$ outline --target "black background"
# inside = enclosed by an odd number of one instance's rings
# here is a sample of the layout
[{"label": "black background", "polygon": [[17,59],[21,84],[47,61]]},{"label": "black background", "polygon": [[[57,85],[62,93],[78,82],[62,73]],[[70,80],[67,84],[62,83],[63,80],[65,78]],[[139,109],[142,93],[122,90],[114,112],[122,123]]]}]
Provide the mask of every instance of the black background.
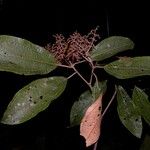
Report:
[{"label": "black background", "polygon": [[[113,1],[113,3],[109,1],[93,0],[81,1],[65,1],[53,0],[49,1],[43,0],[40,1],[36,0],[0,0],[0,34],[12,35],[27,39],[36,44],[43,46],[52,41],[52,35],[59,33],[63,34],[67,36],[75,31],[77,31],[83,34],[87,34],[92,29],[99,26],[99,33],[102,39],[112,35],[117,35],[126,36],[132,39],[135,43],[135,49],[128,54],[132,56],[150,55],[149,37],[150,33],[149,23],[150,15],[149,4],[143,1],[138,2],[130,1]],[[56,150],[60,149],[69,150],[76,150],[85,149],[84,140],[79,135],[79,127],[71,128],[66,128],[69,124],[69,112],[74,100],[80,95],[80,93],[86,89],[85,85],[78,77],[70,81],[64,94],[58,99],[46,110],[33,119],[21,125],[15,126],[9,126],[0,124],[0,150],[46,150],[51,149]],[[102,135],[99,143],[98,148],[102,150],[132,150],[130,149],[138,150],[142,140],[140,140],[131,135],[121,124],[117,116],[116,107],[116,103],[114,102],[111,108],[106,115],[103,121],[102,130]],[[29,77],[21,76],[10,73],[0,72],[0,118],[14,94],[16,92],[26,84],[37,78],[41,78],[41,76],[33,76]],[[126,81],[119,81],[109,76],[111,80],[109,91],[111,91],[111,85],[115,82],[125,85],[126,88],[132,89],[135,84],[148,91],[149,86],[148,84],[149,78],[147,77]],[[49,75],[58,74],[66,75],[66,72],[57,70],[55,72]],[[142,139],[149,128],[144,124],[145,130],[144,128]],[[110,92],[106,98],[106,103],[112,93]],[[91,147],[87,149],[93,149]]]}]

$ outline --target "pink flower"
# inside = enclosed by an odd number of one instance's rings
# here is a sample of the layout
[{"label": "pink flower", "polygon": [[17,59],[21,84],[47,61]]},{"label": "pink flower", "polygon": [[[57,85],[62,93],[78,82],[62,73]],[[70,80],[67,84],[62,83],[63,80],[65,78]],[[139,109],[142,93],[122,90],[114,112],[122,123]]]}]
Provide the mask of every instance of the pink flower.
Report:
[{"label": "pink flower", "polygon": [[95,42],[98,40],[96,39],[100,37],[99,36],[96,32],[97,31],[97,27],[96,29],[89,31],[91,32],[87,35],[82,36],[80,33],[76,32],[75,32],[71,35],[70,35],[68,39],[64,39],[66,38],[62,35],[61,34],[57,34],[54,36],[56,41],[53,45],[49,44],[46,47],[46,49],[54,55],[57,60],[63,64],[67,64],[69,62],[74,63],[80,61],[89,57],[89,53],[93,47]]}]

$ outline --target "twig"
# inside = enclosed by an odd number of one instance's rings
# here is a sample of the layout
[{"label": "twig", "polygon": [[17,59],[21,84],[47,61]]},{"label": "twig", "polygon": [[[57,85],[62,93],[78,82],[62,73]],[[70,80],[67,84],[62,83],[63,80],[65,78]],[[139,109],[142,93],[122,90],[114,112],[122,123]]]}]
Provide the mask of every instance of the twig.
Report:
[{"label": "twig", "polygon": [[95,67],[94,66],[93,62],[90,57],[87,57],[83,56],[84,59],[88,62],[91,67],[91,74],[89,83],[92,84],[92,81]]},{"label": "twig", "polygon": [[116,89],[110,101],[107,106],[103,112],[101,117],[103,118],[103,117],[107,111],[114,99],[116,95],[117,91]]},{"label": "twig", "polygon": [[89,89],[92,89],[91,84],[87,82],[84,78],[78,71],[74,66],[75,65],[71,64],[72,69],[76,72],[81,79],[91,88]]},{"label": "twig", "polygon": [[68,79],[72,78],[75,74],[78,74],[75,72],[68,77],[66,78]]},{"label": "twig", "polygon": [[[114,99],[116,95],[117,91],[116,89],[110,101],[104,111],[101,117],[101,119],[102,119],[110,106]],[[98,141],[94,144],[94,146],[93,150],[96,150],[97,149]]]},{"label": "twig", "polygon": [[97,85],[98,88],[98,79],[95,73],[93,71],[93,74],[95,78]]},{"label": "twig", "polygon": [[103,66],[94,66],[94,68],[103,69],[105,67]]},{"label": "twig", "polygon": [[90,84],[92,84],[93,75],[94,71],[94,68],[92,67],[90,79]]},{"label": "twig", "polygon": [[77,62],[73,64],[74,66],[82,63],[86,61],[84,60]]},{"label": "twig", "polygon": [[97,148],[98,143],[97,141],[94,145],[94,146],[93,150],[96,150]]},{"label": "twig", "polygon": [[[68,68],[72,69],[72,66],[60,64],[57,64],[58,67],[61,67]],[[84,60],[77,62],[73,64],[74,66],[82,63],[86,61]]]},{"label": "twig", "polygon": [[68,68],[72,69],[72,67],[67,65],[59,64],[56,65],[59,67]]}]

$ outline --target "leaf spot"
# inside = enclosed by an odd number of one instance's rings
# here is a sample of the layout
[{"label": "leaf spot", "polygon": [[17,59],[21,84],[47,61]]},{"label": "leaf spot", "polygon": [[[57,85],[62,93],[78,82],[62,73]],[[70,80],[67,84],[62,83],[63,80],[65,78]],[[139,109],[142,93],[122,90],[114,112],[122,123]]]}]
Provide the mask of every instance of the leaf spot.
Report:
[{"label": "leaf spot", "polygon": [[125,120],[126,120],[126,118],[122,118]]},{"label": "leaf spot", "polygon": [[101,107],[99,107],[98,110],[101,110]]},{"label": "leaf spot", "polygon": [[137,123],[139,121],[137,117],[135,120]]},{"label": "leaf spot", "polygon": [[40,99],[43,99],[43,96],[40,96]]},{"label": "leaf spot", "polygon": [[31,98],[30,100],[29,98],[29,102],[32,102]]}]

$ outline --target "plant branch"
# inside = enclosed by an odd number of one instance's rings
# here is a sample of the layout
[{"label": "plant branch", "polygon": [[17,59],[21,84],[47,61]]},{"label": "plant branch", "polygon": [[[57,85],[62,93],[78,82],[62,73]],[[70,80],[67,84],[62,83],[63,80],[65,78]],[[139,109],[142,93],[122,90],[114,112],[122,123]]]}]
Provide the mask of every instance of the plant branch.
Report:
[{"label": "plant branch", "polygon": [[59,64],[56,65],[59,67],[68,68],[72,69],[72,67],[67,65]]},{"label": "plant branch", "polygon": [[103,69],[105,67],[103,66],[98,66],[100,65],[96,66],[98,65],[94,66],[95,70],[96,68],[99,69]]},{"label": "plant branch", "polygon": [[117,93],[117,91],[116,89],[110,101],[107,106],[103,112],[101,117],[103,118],[108,109],[112,103]]},{"label": "plant branch", "polygon": [[98,87],[98,80],[97,76],[93,71],[93,74],[95,78],[97,85]]},{"label": "plant branch", "polygon": [[94,144],[94,146],[93,150],[96,150],[97,149],[98,141]]},{"label": "plant branch", "polygon": [[75,63],[73,63],[74,66],[82,63],[86,61],[84,60],[80,61],[79,61]]},{"label": "plant branch", "polygon": [[[72,69],[72,66],[60,64],[57,64],[58,67],[68,68]],[[77,62],[71,65],[75,65],[74,66],[82,63],[86,61],[84,60]]]},{"label": "plant branch", "polygon": [[71,64],[72,69],[76,72],[81,79],[91,88],[89,89],[92,89],[91,84],[85,80],[83,76],[82,76],[74,66],[74,64]]},{"label": "plant branch", "polygon": [[92,67],[90,79],[90,84],[92,84],[92,81],[94,73],[94,68]]},{"label": "plant branch", "polygon": [[78,74],[75,72],[68,77],[66,78],[68,79],[72,78],[75,74]]}]

